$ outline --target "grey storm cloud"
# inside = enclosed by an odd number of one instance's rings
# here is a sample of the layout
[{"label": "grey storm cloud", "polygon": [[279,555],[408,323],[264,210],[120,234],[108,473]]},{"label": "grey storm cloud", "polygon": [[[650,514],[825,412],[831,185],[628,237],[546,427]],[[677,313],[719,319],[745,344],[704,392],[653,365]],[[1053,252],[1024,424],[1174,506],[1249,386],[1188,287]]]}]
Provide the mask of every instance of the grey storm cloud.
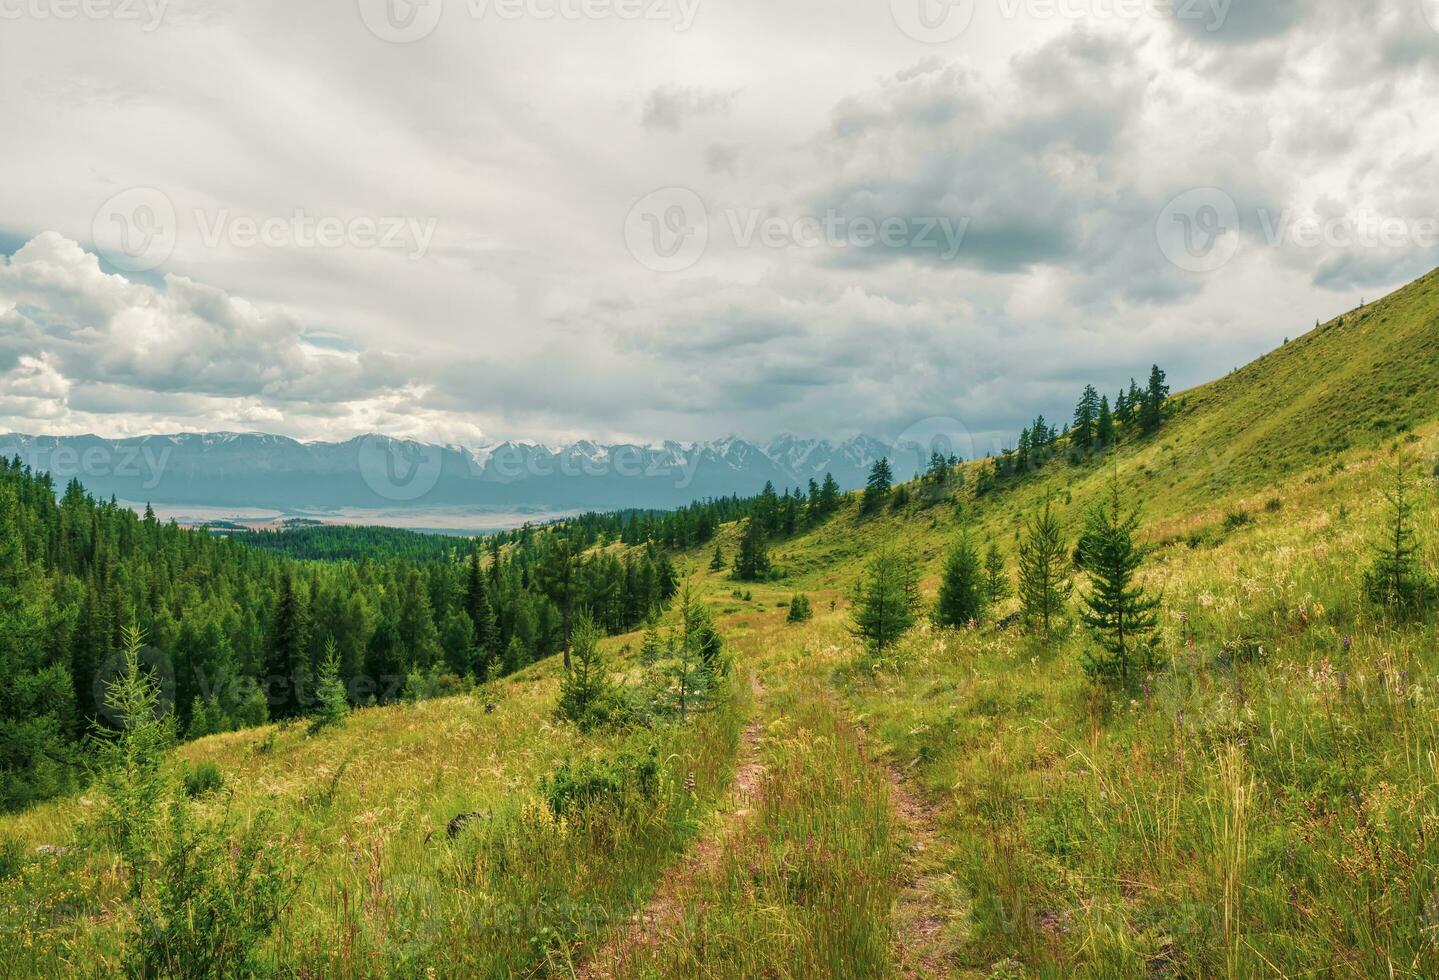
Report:
[{"label": "grey storm cloud", "polygon": [[[122,23],[8,21],[0,120],[13,146],[0,187],[0,429],[121,433],[162,429],[251,428],[310,438],[344,438],[373,429],[441,441],[582,436],[646,439],[900,431],[920,418],[951,414],[977,433],[1015,432],[1039,411],[1058,419],[1084,379],[1111,390],[1161,360],[1178,386],[1197,382],[1439,262],[1419,236],[1382,246],[1312,243],[1267,229],[1382,218],[1414,227],[1437,212],[1439,8],[1412,0],[1177,0],[1170,17],[1034,16],[981,20],[953,43],[921,49],[873,5],[826,5],[822,15],[798,0],[734,0],[680,32],[669,25],[446,21],[419,45],[390,44],[370,33],[352,6],[258,1],[179,10],[138,44]],[[198,235],[224,215],[262,220],[296,211],[348,220],[396,216],[435,223],[431,248],[417,256],[364,247],[243,246]],[[98,258],[94,222],[103,202],[129,187],[159,188],[176,206],[175,253],[154,272],[119,272]],[[691,267],[661,273],[637,256],[625,222],[638,200],[674,189],[700,199],[708,240]],[[1198,188],[1233,207],[1232,257],[1201,271],[1166,253],[1157,236],[1167,206]],[[898,222],[892,244],[857,246],[852,225],[834,242],[737,240],[732,230],[761,217],[789,230],[825,221]]]}]

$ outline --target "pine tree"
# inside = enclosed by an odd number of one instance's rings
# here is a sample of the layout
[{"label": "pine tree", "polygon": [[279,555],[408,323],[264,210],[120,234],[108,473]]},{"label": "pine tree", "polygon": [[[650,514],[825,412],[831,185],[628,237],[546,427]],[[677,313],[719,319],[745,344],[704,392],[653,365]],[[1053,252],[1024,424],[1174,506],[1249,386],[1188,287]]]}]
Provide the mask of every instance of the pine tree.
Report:
[{"label": "pine tree", "polygon": [[315,708],[311,715],[309,730],[310,735],[317,734],[327,728],[343,724],[349,712],[349,705],[345,686],[339,675],[338,649],[333,639],[328,639],[325,654],[317,676]]},{"label": "pine tree", "polygon": [[1070,433],[1071,444],[1076,448],[1086,451],[1092,448],[1095,436],[1095,425],[1098,419],[1099,405],[1099,395],[1093,385],[1086,385],[1076,407]]},{"label": "pine tree", "polygon": [[912,559],[897,552],[886,550],[876,555],[869,563],[857,587],[851,630],[872,654],[881,654],[896,642],[913,625],[919,604],[917,574]]},{"label": "pine tree", "polygon": [[483,681],[487,676],[497,651],[499,636],[496,619],[481,562],[480,552],[476,550],[470,557],[464,602],[465,612],[472,626],[472,640],[475,658],[471,671],[476,680]]},{"label": "pine tree", "polygon": [[281,579],[267,662],[267,680],[271,715],[276,718],[292,718],[303,714],[312,695],[309,656],[309,621],[304,601],[295,584],[292,573],[287,569]]},{"label": "pine tree", "polygon": [[721,570],[727,565],[720,545],[718,541],[716,541],[712,558],[709,565],[710,570],[715,571]]},{"label": "pine tree", "polygon": [[820,491],[820,517],[827,517],[837,511],[841,503],[841,495],[839,486],[832,473],[826,472]]},{"label": "pine tree", "polygon": [[805,594],[796,593],[790,600],[787,616],[787,623],[799,623],[809,621],[813,615],[811,602]]},{"label": "pine tree", "polygon": [[889,496],[893,480],[891,468],[887,458],[882,458],[874,463],[869,474],[861,503],[861,513],[867,515],[875,513],[882,509]]},{"label": "pine tree", "polygon": [[1081,617],[1100,643],[1103,652],[1089,657],[1085,666],[1092,676],[1126,686],[1136,672],[1149,664],[1152,648],[1144,640],[1156,628],[1159,602],[1135,581],[1148,550],[1134,540],[1139,523],[1138,509],[1126,507],[1116,471],[1106,500],[1089,511],[1083,541],[1083,563],[1091,578],[1091,587],[1082,597]]},{"label": "pine tree", "polygon": [[956,541],[947,558],[938,594],[934,615],[935,624],[943,627],[960,628],[983,619],[988,603],[986,586],[979,555],[966,532]]},{"label": "pine tree", "polygon": [[1095,427],[1095,438],[1099,448],[1108,448],[1114,446],[1116,434],[1114,418],[1111,412],[1108,396],[1104,394],[1101,398],[1100,405]]},{"label": "pine tree", "polygon": [[944,455],[937,450],[933,450],[931,455],[925,476],[926,480],[940,486],[947,482],[950,472],[948,461]]},{"label": "pine tree", "polygon": [[561,680],[557,710],[560,717],[575,724],[583,730],[588,730],[603,721],[602,709],[612,685],[606,662],[599,649],[600,631],[587,613],[580,613],[573,623],[571,664],[567,667]]},{"label": "pine tree", "polygon": [[1157,431],[1162,424],[1164,405],[1170,390],[1166,382],[1165,374],[1158,366],[1153,365],[1147,387],[1143,394],[1140,409],[1140,428],[1146,435]]},{"label": "pine tree", "polygon": [[1051,498],[1046,496],[1043,509],[1031,516],[1027,522],[1019,551],[1019,593],[1025,621],[1032,626],[1037,625],[1046,638],[1050,635],[1056,618],[1061,614],[1068,600],[1072,586],[1068,575],[1069,554],[1061,525],[1053,512]]},{"label": "pine tree", "polygon": [[129,890],[135,898],[144,892],[159,832],[159,807],[170,783],[166,770],[166,754],[174,739],[173,715],[161,709],[159,687],[140,664],[142,638],[138,629],[125,628],[121,671],[102,693],[108,716],[116,718],[118,729],[95,736],[93,746],[98,763],[99,785],[104,792],[100,823],[129,872]]},{"label": "pine tree", "polygon": [[1135,424],[1138,420],[1138,416],[1143,400],[1143,394],[1138,387],[1134,378],[1130,378],[1127,394],[1127,413],[1123,421],[1127,424]]},{"label": "pine tree", "polygon": [[1386,504],[1385,535],[1375,548],[1375,558],[1365,577],[1366,592],[1373,603],[1399,609],[1412,610],[1429,598],[1430,584],[1421,566],[1414,528],[1414,505],[1412,499],[1412,483],[1407,460],[1401,450],[1390,469],[1390,485],[1383,491]]},{"label": "pine tree", "polygon": [[746,521],[736,558],[734,573],[735,577],[744,581],[759,581],[768,575],[770,568],[767,552],[764,528],[758,518],[752,517]]},{"label": "pine tree", "polygon": [[1011,596],[1012,590],[1003,556],[995,543],[991,542],[986,552],[984,586],[987,603],[991,606],[1000,604]]}]

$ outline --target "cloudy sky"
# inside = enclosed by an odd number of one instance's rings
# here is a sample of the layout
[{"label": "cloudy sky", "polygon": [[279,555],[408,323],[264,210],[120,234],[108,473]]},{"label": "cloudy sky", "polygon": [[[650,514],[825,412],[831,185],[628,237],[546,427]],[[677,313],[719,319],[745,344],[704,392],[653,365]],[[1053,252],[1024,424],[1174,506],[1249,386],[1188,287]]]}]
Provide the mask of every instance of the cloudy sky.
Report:
[{"label": "cloudy sky", "polygon": [[1177,387],[1202,382],[1439,264],[1439,0],[364,0],[0,0],[0,431],[103,434],[222,429],[341,439],[370,430],[464,444],[505,438],[696,439],[726,434],[892,435],[929,416],[950,416],[976,433],[1014,433],[1034,412],[1062,415],[1086,380],[1110,390],[1159,361]]}]

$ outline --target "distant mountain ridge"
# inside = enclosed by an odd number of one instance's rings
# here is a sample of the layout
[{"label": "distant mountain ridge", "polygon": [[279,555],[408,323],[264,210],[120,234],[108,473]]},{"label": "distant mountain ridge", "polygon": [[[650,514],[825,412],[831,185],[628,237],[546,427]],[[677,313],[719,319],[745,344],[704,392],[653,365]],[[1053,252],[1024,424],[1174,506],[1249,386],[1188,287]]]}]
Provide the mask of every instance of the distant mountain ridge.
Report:
[{"label": "distant mountain ridge", "polygon": [[272,508],[287,513],[322,513],[347,508],[513,508],[553,510],[675,507],[703,497],[756,493],[769,481],[780,489],[801,486],[830,472],[844,490],[862,486],[874,461],[893,452],[886,443],[863,434],[837,443],[785,434],[760,444],[733,436],[707,442],[650,444],[578,442],[555,448],[538,443],[508,441],[480,447],[423,443],[372,434],[341,442],[308,442],[262,433],[211,432],[130,437],[0,435],[0,455],[20,458],[34,469],[51,473],[59,490],[74,477],[96,496],[171,505]]}]

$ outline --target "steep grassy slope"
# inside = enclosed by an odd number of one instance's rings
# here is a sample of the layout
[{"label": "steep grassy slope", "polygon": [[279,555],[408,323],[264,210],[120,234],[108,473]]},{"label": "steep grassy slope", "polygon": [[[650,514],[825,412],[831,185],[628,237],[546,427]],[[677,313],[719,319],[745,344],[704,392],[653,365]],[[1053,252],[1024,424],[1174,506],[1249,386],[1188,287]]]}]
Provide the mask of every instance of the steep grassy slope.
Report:
[{"label": "steep grassy slope", "polygon": [[[834,521],[775,548],[786,586],[815,593],[816,623],[789,628],[768,615],[772,656],[832,682],[876,747],[923,792],[941,832],[920,887],[937,926],[920,940],[928,960],[962,976],[1433,976],[1439,969],[1438,713],[1431,693],[1439,668],[1433,609],[1417,621],[1393,619],[1363,599],[1362,576],[1381,532],[1386,466],[1401,448],[1422,475],[1439,474],[1439,278],[1432,277],[1299,339],[1226,378],[1180,396],[1181,406],[1159,435],[1082,464],[1059,461],[977,498],[969,487],[864,521],[852,502]],[[1084,510],[1115,472],[1145,512],[1144,536],[1153,547],[1145,584],[1162,597],[1161,665],[1130,693],[1095,687],[1079,667],[1089,637],[1071,625],[1048,642],[990,626],[955,632],[920,627],[890,657],[868,658],[847,634],[848,595],[867,555],[884,546],[904,548],[919,559],[931,597],[944,550],[961,526],[1002,546],[1012,568],[1019,519],[1052,493],[1073,538]],[[1439,566],[1439,500],[1432,476],[1417,490],[1419,538],[1429,567]],[[697,895],[740,923],[735,888],[717,885]],[[750,622],[749,603],[723,597],[732,584],[718,577],[711,586],[735,622]],[[690,933],[660,962],[684,962],[701,951]],[[772,604],[784,591],[753,589],[753,605]],[[894,968],[915,956],[896,941]],[[772,847],[794,843],[777,823]]]}]

